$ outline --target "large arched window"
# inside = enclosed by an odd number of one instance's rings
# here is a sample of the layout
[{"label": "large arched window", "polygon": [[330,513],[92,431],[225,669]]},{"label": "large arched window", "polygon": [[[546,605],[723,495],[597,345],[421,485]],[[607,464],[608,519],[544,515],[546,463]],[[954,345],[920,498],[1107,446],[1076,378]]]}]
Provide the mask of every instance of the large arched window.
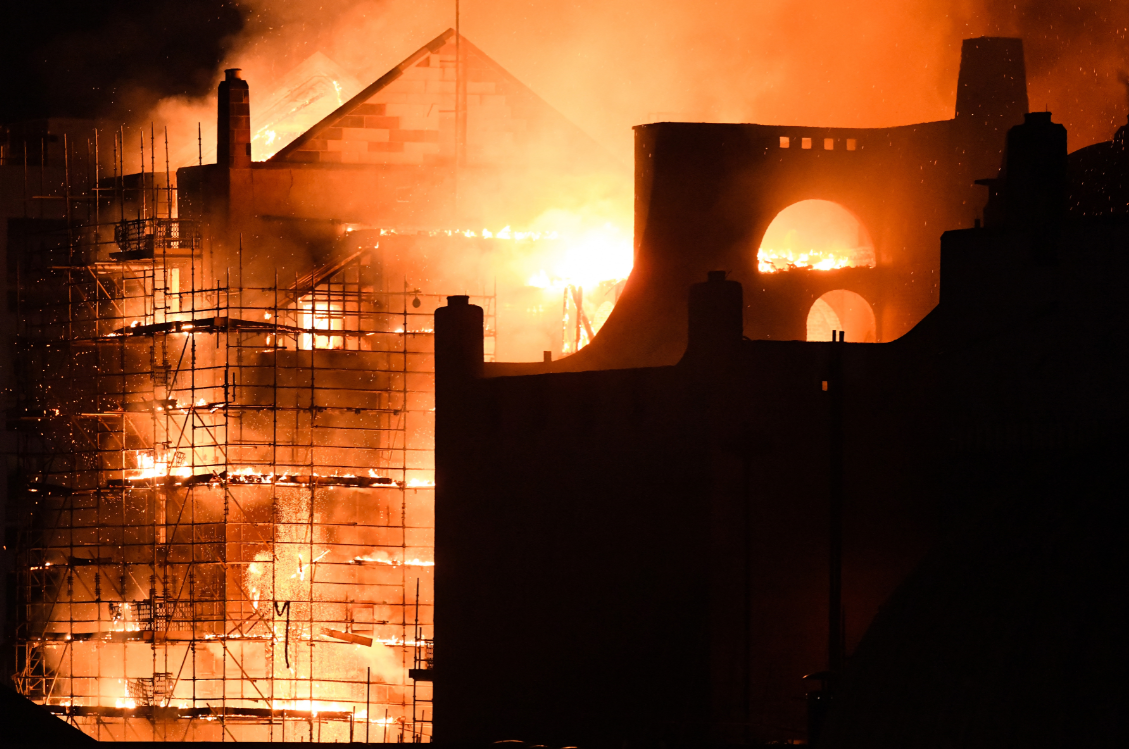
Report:
[{"label": "large arched window", "polygon": [[842,289],[826,293],[816,300],[809,311],[807,319],[807,341],[831,341],[833,331],[844,331],[846,342],[877,343],[876,319],[870,304],[859,294]]},{"label": "large arched window", "polygon": [[865,228],[852,213],[837,203],[824,200],[804,200],[787,207],[776,216],[766,231],[757,254],[758,270],[762,273],[772,273],[803,269],[814,270],[832,270],[849,267],[872,267],[876,264],[873,244]]}]

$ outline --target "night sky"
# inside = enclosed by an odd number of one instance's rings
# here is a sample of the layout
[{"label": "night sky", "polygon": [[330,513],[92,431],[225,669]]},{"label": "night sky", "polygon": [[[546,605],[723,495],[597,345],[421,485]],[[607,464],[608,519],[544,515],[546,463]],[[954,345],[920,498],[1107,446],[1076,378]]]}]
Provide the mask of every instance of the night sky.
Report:
[{"label": "night sky", "polygon": [[0,81],[0,121],[9,122],[44,116],[131,118],[131,114],[147,112],[161,97],[182,94],[199,97],[215,87],[215,72],[245,23],[243,11],[234,3],[217,0],[153,0],[144,3],[113,0],[95,3],[69,0],[62,2],[22,2],[7,4],[0,30],[0,62],[7,73]]},{"label": "night sky", "polygon": [[[716,0],[700,4],[681,0],[463,0],[463,32],[477,45],[626,163],[631,159],[631,126],[659,119],[725,122],[798,123],[852,127],[879,127],[951,118],[961,39],[979,36],[1018,36],[1024,39],[1032,110],[1050,109],[1069,130],[1071,150],[1107,138],[1124,122],[1129,103],[1129,4],[1121,0],[842,0],[835,2]],[[374,80],[454,21],[454,0],[271,0],[173,0],[86,2],[10,2],[0,26],[0,54],[6,74],[0,80],[0,123],[47,116],[94,118],[124,124],[172,121],[155,105],[174,96],[207,112],[223,66],[241,66],[259,92],[315,51],[322,51],[361,80]],[[201,113],[181,114],[194,128]]]}]

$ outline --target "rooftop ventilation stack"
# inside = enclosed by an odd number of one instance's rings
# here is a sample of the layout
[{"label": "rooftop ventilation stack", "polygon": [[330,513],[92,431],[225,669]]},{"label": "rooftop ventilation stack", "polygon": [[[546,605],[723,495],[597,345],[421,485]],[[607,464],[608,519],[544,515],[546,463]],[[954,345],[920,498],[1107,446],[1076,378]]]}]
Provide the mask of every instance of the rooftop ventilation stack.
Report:
[{"label": "rooftop ventilation stack", "polygon": [[991,131],[1002,131],[1021,122],[1028,109],[1028,102],[1023,45],[1021,38],[981,37],[963,40],[956,103],[956,119],[964,123],[981,125]]},{"label": "rooftop ventilation stack", "polygon": [[251,135],[249,97],[249,85],[241,76],[241,69],[226,69],[225,78],[219,85],[218,95],[217,152],[217,164],[222,167],[244,169],[251,167]]}]

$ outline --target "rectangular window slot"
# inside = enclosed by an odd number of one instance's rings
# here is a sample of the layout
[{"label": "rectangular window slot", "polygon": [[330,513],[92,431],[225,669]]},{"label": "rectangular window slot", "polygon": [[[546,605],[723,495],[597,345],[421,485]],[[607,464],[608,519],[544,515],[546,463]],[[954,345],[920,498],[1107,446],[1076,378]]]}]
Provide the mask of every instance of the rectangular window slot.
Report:
[{"label": "rectangular window slot", "polygon": [[801,145],[802,149],[812,149],[812,138],[802,138]]},{"label": "rectangular window slot", "polygon": [[825,138],[823,143],[824,147],[824,150],[834,150],[834,138]]},{"label": "rectangular window slot", "polygon": [[849,137],[846,141],[846,150],[852,151],[856,150],[857,146],[857,140]]},{"label": "rectangular window slot", "polygon": [[779,139],[779,147],[785,149],[790,147],[790,138],[786,136],[781,136]]}]

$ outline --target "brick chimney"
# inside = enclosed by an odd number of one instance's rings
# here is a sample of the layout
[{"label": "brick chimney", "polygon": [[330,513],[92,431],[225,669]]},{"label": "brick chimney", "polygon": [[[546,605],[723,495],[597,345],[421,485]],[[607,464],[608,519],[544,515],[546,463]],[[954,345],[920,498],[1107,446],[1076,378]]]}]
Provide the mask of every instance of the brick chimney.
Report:
[{"label": "brick chimney", "polygon": [[249,96],[249,87],[247,82],[241,78],[241,69],[227,69],[225,73],[225,80],[219,84],[218,95],[217,156],[217,165],[232,168],[251,168],[251,142]]},{"label": "brick chimney", "polygon": [[1020,124],[1028,110],[1027,84],[1022,40],[1017,38],[982,37],[963,40],[959,73],[956,106],[956,120],[963,122],[983,126],[1002,133],[1012,126]]},{"label": "brick chimney", "polygon": [[693,284],[689,291],[688,318],[688,341],[685,359],[706,362],[711,366],[715,366],[728,357],[732,356],[739,347],[743,338],[743,318],[744,310],[742,285],[738,282],[726,279],[726,271],[708,271],[706,282]]}]

